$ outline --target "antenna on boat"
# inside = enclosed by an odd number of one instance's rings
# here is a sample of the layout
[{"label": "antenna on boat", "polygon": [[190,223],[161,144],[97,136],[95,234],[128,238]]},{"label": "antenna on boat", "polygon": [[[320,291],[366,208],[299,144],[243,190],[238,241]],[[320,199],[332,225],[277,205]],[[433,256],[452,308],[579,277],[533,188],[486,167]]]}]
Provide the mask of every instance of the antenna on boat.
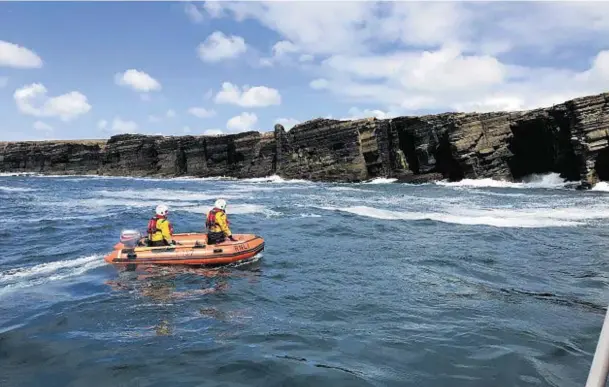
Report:
[{"label": "antenna on boat", "polygon": [[599,338],[586,384],[585,387],[604,387],[606,383],[607,377],[609,370],[609,308],[607,308],[604,321]]}]

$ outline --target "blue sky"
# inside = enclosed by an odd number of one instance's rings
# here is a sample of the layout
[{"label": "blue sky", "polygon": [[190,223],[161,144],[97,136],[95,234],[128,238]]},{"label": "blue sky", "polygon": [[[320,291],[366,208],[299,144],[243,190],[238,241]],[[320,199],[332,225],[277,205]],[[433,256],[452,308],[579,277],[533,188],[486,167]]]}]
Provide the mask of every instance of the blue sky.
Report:
[{"label": "blue sky", "polygon": [[0,140],[103,138],[122,132],[171,135],[232,133],[247,130],[269,131],[277,121],[289,126],[315,117],[351,118],[396,116],[451,111],[518,110],[550,105],[578,96],[609,91],[609,6],[605,3],[526,3],[404,2],[387,3],[343,2],[116,2],[0,3]]}]

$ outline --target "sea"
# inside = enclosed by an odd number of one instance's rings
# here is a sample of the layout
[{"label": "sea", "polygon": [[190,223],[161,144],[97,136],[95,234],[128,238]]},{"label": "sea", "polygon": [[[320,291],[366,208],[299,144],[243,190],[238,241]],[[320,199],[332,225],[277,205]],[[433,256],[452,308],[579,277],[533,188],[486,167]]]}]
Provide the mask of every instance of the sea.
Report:
[{"label": "sea", "polygon": [[[0,258],[0,386],[333,386],[580,386],[585,384],[609,298],[609,184],[601,183],[589,191],[577,191],[555,174],[534,176],[519,184],[487,179],[411,185],[380,179],[357,184],[317,183],[276,177],[247,180],[179,178],[169,179],[23,175],[0,175],[0,236],[3,248]],[[248,265],[214,268],[156,267],[127,272],[103,262],[124,229],[144,230],[158,203],[168,204],[175,232],[203,232],[205,215],[217,198],[225,198],[233,233],[253,233],[265,238],[265,251]]]}]

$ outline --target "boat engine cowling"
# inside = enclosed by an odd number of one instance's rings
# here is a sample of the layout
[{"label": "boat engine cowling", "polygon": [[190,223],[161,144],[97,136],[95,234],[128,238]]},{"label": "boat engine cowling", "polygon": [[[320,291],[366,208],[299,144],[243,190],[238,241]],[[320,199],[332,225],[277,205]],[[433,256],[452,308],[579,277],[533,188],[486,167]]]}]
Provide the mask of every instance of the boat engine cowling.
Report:
[{"label": "boat engine cowling", "polygon": [[130,248],[135,248],[142,237],[142,235],[139,231],[135,230],[123,230],[120,235],[120,241],[125,247]]}]

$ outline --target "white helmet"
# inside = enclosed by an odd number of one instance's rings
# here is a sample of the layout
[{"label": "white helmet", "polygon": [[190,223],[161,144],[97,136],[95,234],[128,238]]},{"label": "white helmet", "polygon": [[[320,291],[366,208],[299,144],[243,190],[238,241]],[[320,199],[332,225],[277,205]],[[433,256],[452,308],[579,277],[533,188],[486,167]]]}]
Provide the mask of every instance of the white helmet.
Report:
[{"label": "white helmet", "polygon": [[215,207],[224,211],[226,208],[227,203],[226,202],[224,199],[217,199],[215,203]]},{"label": "white helmet", "polygon": [[166,205],[161,204],[156,207],[156,214],[160,216],[166,216],[167,214],[169,209],[168,208]]}]

